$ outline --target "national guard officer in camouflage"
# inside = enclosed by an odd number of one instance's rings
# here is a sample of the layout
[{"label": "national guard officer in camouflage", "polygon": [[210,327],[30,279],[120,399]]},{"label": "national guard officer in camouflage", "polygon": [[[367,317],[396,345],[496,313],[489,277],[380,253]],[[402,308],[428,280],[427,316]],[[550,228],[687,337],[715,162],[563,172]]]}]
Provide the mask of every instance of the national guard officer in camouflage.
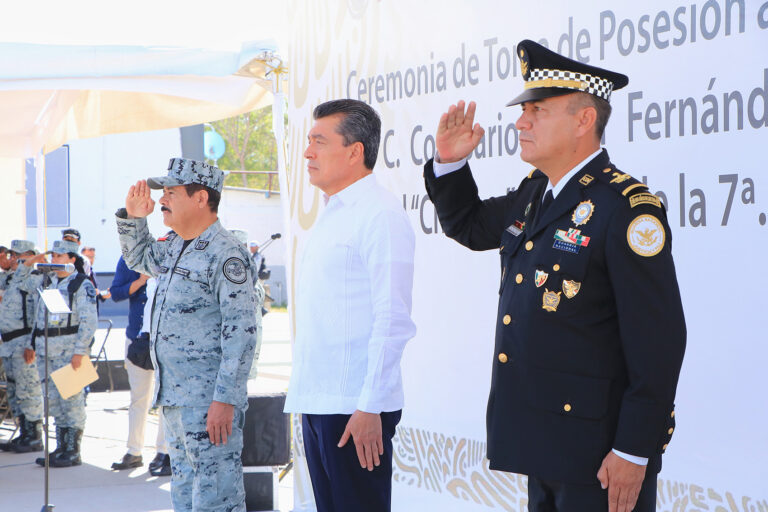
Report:
[{"label": "national guard officer in camouflage", "polygon": [[12,450],[18,453],[38,451],[42,450],[42,423],[43,405],[40,381],[35,363],[27,364],[24,359],[24,349],[29,346],[34,322],[38,296],[37,292],[30,293],[21,289],[20,286],[26,266],[19,264],[20,259],[35,256],[34,242],[26,240],[13,240],[9,252],[10,274],[2,279],[2,285],[5,290],[0,307],[0,333],[2,340],[0,351],[6,374],[8,399],[13,415],[19,420],[20,435],[8,443],[0,444],[0,449],[7,451]]},{"label": "national guard officer in camouflage", "polygon": [[[52,372],[70,364],[77,370],[81,365],[83,358],[89,357],[90,343],[97,328],[96,291],[84,273],[82,257],[78,255],[78,245],[70,241],[58,240],[53,243],[51,259],[54,264],[74,264],[76,272],[58,271],[43,274],[32,270],[33,263],[44,261],[45,254],[25,260],[21,275],[25,278],[19,288],[29,293],[37,293],[37,288],[58,289],[72,313],[60,315],[48,314],[48,373]],[[80,445],[86,420],[85,403],[85,394],[83,390],[66,399],[62,398],[56,386],[49,383],[48,390],[49,412],[54,418],[56,427],[57,448],[51,455],[50,464],[55,467],[69,467],[81,464]],[[45,377],[45,306],[38,300],[34,332],[30,344],[25,350],[25,360],[30,363],[37,359],[38,371],[41,382]],[[36,463],[45,466],[45,458],[37,458]]]},{"label": "national guard officer in camouflage", "polygon": [[[139,182],[129,190],[125,208],[117,211],[117,225],[124,258],[130,269],[156,277],[158,281],[151,318],[151,354],[155,368],[155,404],[162,406],[172,467],[172,500],[175,511],[245,511],[241,456],[243,442],[242,431],[247,403],[247,377],[254,357],[261,318],[259,298],[254,290],[255,278],[246,249],[218,220],[217,213],[224,174],[216,167],[188,159],[174,158],[170,162],[168,175]],[[160,202],[165,224],[173,230],[156,241],[148,230],[146,218],[155,208],[149,188],[164,189]]]},{"label": "national guard officer in camouflage", "polygon": [[671,235],[663,203],[642,183],[617,169],[599,143],[611,111],[610,94],[628,84],[627,76],[568,59],[528,39],[516,46],[526,90],[508,104],[523,106],[517,124],[522,160],[538,167],[504,196],[481,200],[466,158],[483,138],[483,128],[473,122],[475,107],[471,102],[465,115],[463,101],[442,115],[435,140],[438,156],[424,166],[426,186],[446,235],[474,250],[498,249],[502,258],[494,359],[487,413],[488,453],[491,469],[528,474],[529,511],[649,512],[656,511],[656,485],[662,457],[675,429],[674,399],[686,342],[686,327],[671,249]]}]

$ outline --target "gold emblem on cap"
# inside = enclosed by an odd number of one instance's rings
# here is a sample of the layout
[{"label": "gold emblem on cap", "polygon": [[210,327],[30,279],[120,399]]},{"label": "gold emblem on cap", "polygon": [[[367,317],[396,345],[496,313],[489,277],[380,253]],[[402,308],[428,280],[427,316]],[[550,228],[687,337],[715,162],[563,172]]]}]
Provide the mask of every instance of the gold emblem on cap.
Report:
[{"label": "gold emblem on cap", "polygon": [[563,280],[562,284],[562,288],[563,292],[568,299],[571,299],[577,295],[581,287],[581,283],[576,281],[568,280]]},{"label": "gold emblem on cap", "polygon": [[665,242],[665,231],[663,225],[655,216],[644,214],[635,218],[630,224],[627,231],[627,238],[629,246],[636,254],[646,257],[651,257],[656,255],[663,249]]},{"label": "gold emblem on cap", "polygon": [[557,292],[551,291],[545,288],[545,292],[543,295],[543,301],[542,308],[550,312],[555,312],[560,302],[560,296],[561,292]]}]

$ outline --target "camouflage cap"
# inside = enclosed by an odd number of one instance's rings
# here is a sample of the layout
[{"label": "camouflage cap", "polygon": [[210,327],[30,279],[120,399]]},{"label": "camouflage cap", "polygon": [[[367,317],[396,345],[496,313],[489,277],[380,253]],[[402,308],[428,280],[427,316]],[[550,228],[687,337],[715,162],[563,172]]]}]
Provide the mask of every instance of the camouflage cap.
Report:
[{"label": "camouflage cap", "polygon": [[210,165],[204,162],[181,158],[172,158],[169,163],[167,176],[150,178],[146,181],[151,189],[161,189],[164,187],[170,187],[195,183],[203,185],[218,192],[221,192],[224,178],[224,174],[218,167]]},{"label": "camouflage cap", "polygon": [[81,236],[79,231],[77,229],[73,228],[67,228],[63,230],[62,231],[62,238],[71,237],[75,238],[78,242],[81,240]]},{"label": "camouflage cap", "polygon": [[229,230],[238,240],[238,241],[245,245],[247,244],[248,235],[246,231],[245,230],[237,229],[231,229]]},{"label": "camouflage cap", "polygon": [[10,251],[17,253],[23,253],[31,251],[36,253],[34,242],[28,240],[18,239],[14,239],[11,243]]},{"label": "camouflage cap", "polygon": [[79,249],[78,244],[74,242],[63,240],[56,240],[53,245],[52,252],[58,254],[63,254],[72,253],[77,254]]}]

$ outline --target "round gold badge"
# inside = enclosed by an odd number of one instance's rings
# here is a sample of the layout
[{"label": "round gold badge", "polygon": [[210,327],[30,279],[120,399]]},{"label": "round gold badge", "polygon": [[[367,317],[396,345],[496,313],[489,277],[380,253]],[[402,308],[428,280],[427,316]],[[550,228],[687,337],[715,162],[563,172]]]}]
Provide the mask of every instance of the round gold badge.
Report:
[{"label": "round gold badge", "polygon": [[663,249],[665,242],[665,231],[661,222],[653,215],[644,214],[635,218],[630,224],[627,231],[627,238],[630,248],[637,254],[641,256],[648,257],[655,256]]}]

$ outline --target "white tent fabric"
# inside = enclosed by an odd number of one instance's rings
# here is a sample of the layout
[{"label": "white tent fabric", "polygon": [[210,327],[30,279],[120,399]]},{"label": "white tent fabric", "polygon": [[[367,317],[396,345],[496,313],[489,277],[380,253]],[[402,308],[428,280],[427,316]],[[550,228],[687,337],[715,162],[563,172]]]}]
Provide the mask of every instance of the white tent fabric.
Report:
[{"label": "white tent fabric", "polygon": [[177,127],[230,117],[271,104],[272,81],[267,75],[276,50],[275,44],[269,41],[245,43],[239,52],[171,47],[42,45],[5,43],[0,45],[0,156],[29,158],[41,151],[47,153],[69,140],[117,133]]},{"label": "white tent fabric", "polygon": [[[21,43],[0,43],[0,157],[35,158],[37,173],[37,219],[46,219],[44,192],[44,155],[70,140],[119,133],[163,129],[197,124],[234,116],[272,104],[272,90],[278,90],[284,71],[274,41],[267,40],[243,43],[239,51],[159,46],[122,46],[44,45]],[[45,248],[44,230],[38,230],[38,245]],[[282,137],[276,142],[282,147]]]}]

